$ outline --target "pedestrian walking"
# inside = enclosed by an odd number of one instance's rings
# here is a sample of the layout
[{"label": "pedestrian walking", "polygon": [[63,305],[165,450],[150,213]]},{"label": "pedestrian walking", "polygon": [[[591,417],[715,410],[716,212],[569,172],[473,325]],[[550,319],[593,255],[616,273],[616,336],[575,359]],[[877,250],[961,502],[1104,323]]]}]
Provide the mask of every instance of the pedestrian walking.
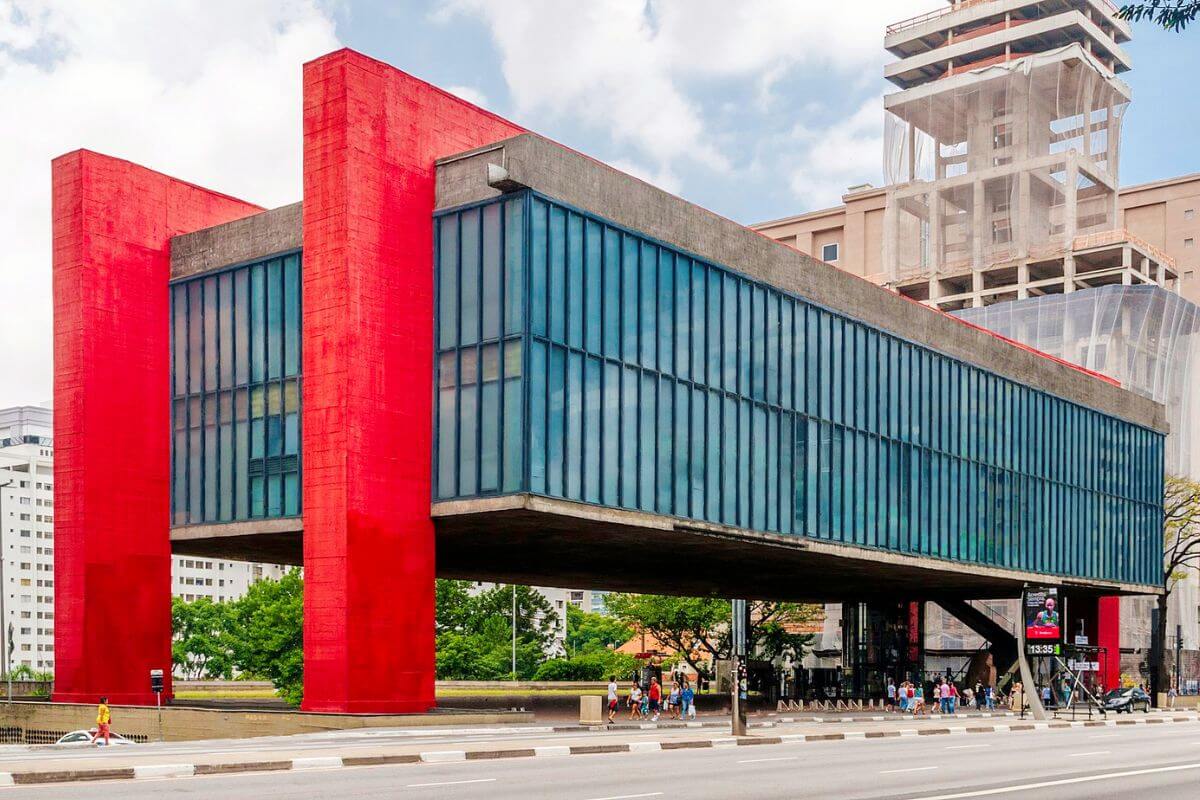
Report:
[{"label": "pedestrian walking", "polygon": [[111,727],[111,711],[108,705],[108,697],[102,696],[98,705],[96,721],[97,727],[96,733],[92,737],[91,743],[98,744],[98,739],[103,735],[105,747],[110,745]]},{"label": "pedestrian walking", "polygon": [[959,700],[959,695],[956,684],[952,681],[948,681],[949,686],[948,691],[948,704],[949,712],[952,716],[956,714]]},{"label": "pedestrian walking", "polygon": [[632,687],[629,695],[630,719],[642,719],[642,691],[639,685],[635,682]]},{"label": "pedestrian walking", "polygon": [[995,704],[995,687],[988,685],[985,690],[986,698],[986,707],[989,712],[994,710]]},{"label": "pedestrian walking", "polygon": [[661,697],[661,687],[658,681],[657,677],[652,677],[648,693],[648,712],[652,715],[651,721],[658,721],[660,713]]},{"label": "pedestrian walking", "polygon": [[674,681],[669,696],[668,694],[667,705],[669,717],[676,719],[680,719],[681,713],[680,705],[681,697],[681,690],[678,681]]},{"label": "pedestrian walking", "polygon": [[895,711],[895,705],[896,701],[897,689],[893,680],[889,677],[886,692],[885,711],[891,713]]},{"label": "pedestrian walking", "polygon": [[608,723],[612,725],[615,721],[615,716],[618,710],[619,701],[618,696],[618,686],[615,676],[610,676],[610,680],[607,689]]},{"label": "pedestrian walking", "polygon": [[682,711],[682,716],[686,719],[694,719],[696,716],[695,693],[689,682],[685,682],[681,693]]}]

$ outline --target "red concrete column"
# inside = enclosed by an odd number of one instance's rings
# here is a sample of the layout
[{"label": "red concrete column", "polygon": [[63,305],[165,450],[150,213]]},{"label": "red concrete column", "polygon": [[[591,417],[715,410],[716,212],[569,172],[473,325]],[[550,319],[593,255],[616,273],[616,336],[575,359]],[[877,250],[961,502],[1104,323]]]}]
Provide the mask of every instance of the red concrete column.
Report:
[{"label": "red concrete column", "polygon": [[1101,680],[1106,689],[1118,686],[1120,681],[1120,664],[1121,660],[1120,643],[1120,598],[1115,596],[1098,597],[1097,604],[1096,645],[1107,649],[1107,661],[1101,663]]},{"label": "red concrete column", "polygon": [[434,288],[432,242],[435,159],[523,132],[518,127],[380,62],[344,49],[304,65],[303,345],[302,451],[305,590],[305,709],[334,712],[405,712],[426,710],[434,705],[434,529],[430,518]]},{"label": "red concrete column", "polygon": [[248,215],[261,209],[127,162],[86,151],[74,151],[52,163],[53,227],[55,508],[55,700],[93,703],[104,693],[116,704],[155,704],[149,688],[149,669],[164,669],[169,697],[171,660],[169,503],[170,381],[168,293],[169,237]]}]

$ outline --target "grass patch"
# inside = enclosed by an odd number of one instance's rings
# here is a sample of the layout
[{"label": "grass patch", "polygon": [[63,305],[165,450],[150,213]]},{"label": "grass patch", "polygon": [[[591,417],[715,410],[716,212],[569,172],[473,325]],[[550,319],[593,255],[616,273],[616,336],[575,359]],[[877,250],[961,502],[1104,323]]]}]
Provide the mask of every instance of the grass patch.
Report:
[{"label": "grass patch", "polygon": [[199,700],[218,699],[272,699],[277,697],[276,691],[268,689],[256,689],[245,691],[206,691],[188,690],[175,692],[174,697],[178,699],[195,699]]}]

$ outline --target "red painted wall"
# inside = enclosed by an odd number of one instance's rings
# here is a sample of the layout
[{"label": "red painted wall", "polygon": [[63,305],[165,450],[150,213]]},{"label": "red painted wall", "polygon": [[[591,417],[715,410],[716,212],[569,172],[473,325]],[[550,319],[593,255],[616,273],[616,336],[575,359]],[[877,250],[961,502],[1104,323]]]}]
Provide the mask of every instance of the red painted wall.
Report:
[{"label": "red painted wall", "polygon": [[433,328],[434,300],[432,222],[435,159],[521,133],[522,129],[387,65],[345,49],[304,65],[303,352],[302,454],[303,460],[305,603],[305,709],[344,712],[424,711],[434,705],[434,530],[429,514],[431,491]]},{"label": "red painted wall", "polygon": [[149,669],[162,667],[169,681],[171,662],[169,503],[170,381],[168,293],[169,237],[251,214],[261,209],[121,160],[86,151],[75,151],[55,159],[52,165],[53,225],[55,504],[55,700],[93,703],[104,693],[115,703],[152,705],[156,701],[149,689]]}]

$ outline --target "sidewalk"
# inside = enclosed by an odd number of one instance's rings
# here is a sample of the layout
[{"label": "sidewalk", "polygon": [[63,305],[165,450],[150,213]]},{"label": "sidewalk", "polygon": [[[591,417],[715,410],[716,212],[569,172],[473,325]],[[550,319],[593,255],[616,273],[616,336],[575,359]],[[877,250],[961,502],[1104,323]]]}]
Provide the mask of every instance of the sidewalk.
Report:
[{"label": "sidewalk", "polygon": [[[737,738],[708,727],[569,734],[544,733],[545,729],[531,729],[526,736],[499,733],[500,738],[466,741],[377,743],[362,740],[387,733],[348,735],[340,740],[315,744],[311,736],[273,737],[254,750],[220,750],[229,742],[191,743],[187,749],[165,743],[82,751],[57,749],[47,746],[12,749],[0,755],[0,786],[101,780],[155,778],[228,773],[334,768],[414,763],[438,763],[486,759],[564,757],[608,753],[638,753],[688,749],[917,736],[956,735],[1130,725],[1195,724],[1200,720],[1195,713],[1159,713],[1085,722],[954,719],[906,719],[904,725],[852,721],[833,730],[823,722],[776,723],[770,728],[758,728],[752,735]],[[183,752],[199,745],[211,746],[211,751]]]}]

